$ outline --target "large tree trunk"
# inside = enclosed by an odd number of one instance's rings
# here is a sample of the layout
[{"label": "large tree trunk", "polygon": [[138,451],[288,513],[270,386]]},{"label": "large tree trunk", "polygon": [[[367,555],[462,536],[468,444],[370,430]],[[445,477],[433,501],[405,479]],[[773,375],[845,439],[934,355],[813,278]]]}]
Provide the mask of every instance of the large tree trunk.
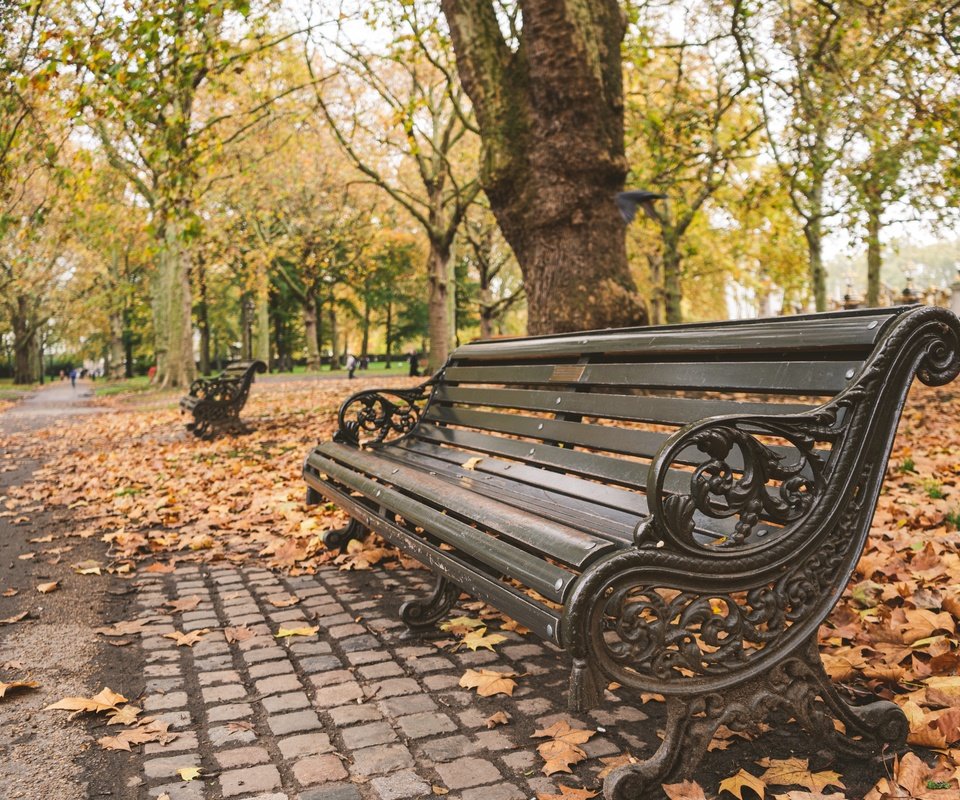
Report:
[{"label": "large tree trunk", "polygon": [[305,341],[307,352],[306,365],[307,371],[318,371],[321,366],[321,357],[318,342],[317,321],[317,307],[316,298],[313,293],[307,293],[307,302],[302,305],[302,313],[304,325]]},{"label": "large tree trunk", "polygon": [[39,375],[35,369],[36,362],[35,353],[37,352],[36,329],[31,323],[29,315],[29,299],[22,295],[17,298],[17,310],[11,320],[14,337],[14,370],[13,383],[18,384],[30,384],[36,382]]},{"label": "large tree trunk", "polygon": [[270,335],[271,331],[269,301],[269,286],[265,278],[261,278],[258,284],[255,297],[255,334],[252,345],[252,356],[270,366]]},{"label": "large tree trunk", "polygon": [[614,203],[614,195],[622,189],[627,169],[623,137],[623,98],[620,47],[626,25],[617,0],[521,0],[523,23],[521,46],[514,52],[503,38],[491,0],[441,0],[451,30],[461,80],[476,109],[483,144],[481,178],[492,209],[522,268],[527,294],[529,332],[537,333],[640,324],[647,318],[628,267],[625,244],[625,227]]},{"label": "large tree trunk", "polygon": [[157,361],[157,381],[162,388],[188,387],[195,377],[196,369],[193,355],[192,302],[190,276],[189,254],[183,240],[183,222],[174,214],[166,220],[160,233],[158,260],[158,272],[155,289],[154,307]]},{"label": "large tree trunk", "polygon": [[675,236],[668,235],[663,238],[663,259],[662,263],[663,275],[663,293],[665,320],[667,324],[676,324],[682,322],[682,314],[681,261],[679,242]]},{"label": "large tree trunk", "polygon": [[335,303],[335,299],[331,294],[330,312],[331,348],[331,360],[330,367],[331,371],[339,370],[340,362],[337,348],[338,342],[338,324]]},{"label": "large tree trunk", "polygon": [[449,272],[450,250],[439,243],[431,241],[428,259],[429,299],[428,304],[428,324],[430,347],[428,366],[431,373],[440,369],[446,361],[449,351],[450,331],[449,308]]},{"label": "large tree trunk", "polygon": [[881,209],[878,204],[870,203],[867,208],[867,285],[866,306],[875,307],[879,305],[882,260],[880,239],[881,221]]},{"label": "large tree trunk", "polygon": [[391,369],[392,339],[393,335],[392,314],[392,301],[388,298],[386,308],[385,331],[385,347],[386,351],[385,358],[385,369]]},{"label": "large tree trunk", "polygon": [[804,226],[804,233],[808,247],[808,260],[811,284],[814,295],[816,312],[827,311],[826,285],[826,275],[822,257],[822,229],[821,220],[818,215],[807,221]]},{"label": "large tree trunk", "polygon": [[126,373],[125,362],[125,324],[123,309],[111,311],[109,318],[110,337],[108,351],[107,377],[114,379],[122,379]]}]

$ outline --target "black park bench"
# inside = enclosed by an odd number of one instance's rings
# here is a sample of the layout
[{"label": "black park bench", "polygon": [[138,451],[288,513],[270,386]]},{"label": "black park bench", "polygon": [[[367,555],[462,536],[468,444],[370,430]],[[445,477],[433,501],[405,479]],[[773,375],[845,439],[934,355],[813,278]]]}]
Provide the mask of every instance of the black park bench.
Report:
[{"label": "black park bench", "polygon": [[193,413],[193,421],[186,428],[202,439],[210,437],[216,428],[238,424],[240,412],[245,404],[256,373],[265,373],[266,364],[260,360],[232,362],[217,377],[196,379],[191,385],[188,393],[179,400],[181,411]]},{"label": "black park bench", "polygon": [[863,549],[903,406],[914,375],[927,385],[944,385],[960,373],[960,321],[946,309],[900,307],[760,320],[614,330],[469,343],[457,349],[438,373],[418,389],[357,392],[343,404],[335,439],[311,450],[303,467],[311,503],[323,496],[349,512],[352,525],[327,537],[332,547],[371,529],[432,569],[439,577],[432,596],[403,605],[400,616],[414,629],[432,625],[446,613],[462,590],[493,605],[570,654],[570,705],[577,711],[597,705],[611,680],[630,690],[664,694],[668,711],[665,738],[652,758],[616,769],[605,781],[605,797],[626,800],[691,774],[719,725],[744,730],[779,708],[794,716],[822,746],[861,756],[883,744],[903,745],[907,721],[894,702],[849,706],[822,669],[816,633],[843,591]]}]

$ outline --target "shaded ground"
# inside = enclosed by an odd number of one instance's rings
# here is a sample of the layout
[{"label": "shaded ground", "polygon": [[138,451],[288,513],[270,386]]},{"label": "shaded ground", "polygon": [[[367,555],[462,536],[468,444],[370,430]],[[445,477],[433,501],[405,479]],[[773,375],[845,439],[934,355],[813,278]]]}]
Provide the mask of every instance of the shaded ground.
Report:
[{"label": "shaded ground", "polygon": [[[28,620],[0,627],[0,680],[34,678],[40,691],[15,694],[0,702],[0,798],[132,798],[290,800],[399,800],[437,795],[468,800],[516,800],[557,792],[560,785],[597,790],[604,757],[649,753],[663,724],[662,704],[654,701],[637,708],[627,696],[609,695],[603,709],[573,718],[565,713],[566,665],[554,648],[508,631],[495,652],[460,650],[405,638],[395,612],[403,600],[425,592],[429,575],[389,556],[373,569],[346,570],[315,545],[316,533],[341,521],[330,509],[304,509],[298,468],[308,443],[330,433],[338,400],[368,381],[299,379],[258,382],[244,417],[253,429],[245,435],[210,443],[194,441],[183,429],[172,392],[111,401],[102,417],[68,386],[55,385],[0,416],[0,493],[18,500],[0,519],[0,590],[16,586],[18,595],[0,598],[0,620],[28,610]],[[879,760],[836,759],[793,724],[775,720],[773,729],[755,741],[730,738],[697,769],[697,779],[713,797],[721,780],[765,757],[810,757],[812,767],[841,773],[849,798],[862,798],[887,769]],[[39,710],[67,695],[91,695],[106,685],[169,724],[178,737],[165,746],[150,743],[130,753],[104,751],[94,741],[109,732],[102,717],[68,722],[66,713]],[[582,746],[588,757],[568,775],[543,776],[532,733],[561,719],[595,734]],[[508,670],[520,675],[514,696],[482,698],[457,686],[469,668]],[[924,513],[935,529],[951,501],[925,496],[898,477],[893,493],[904,518]],[[113,638],[128,645],[116,647],[93,631],[109,622],[151,620],[143,634]],[[924,463],[926,448],[910,437],[911,447],[897,453],[927,475],[939,469]],[[104,575],[78,575],[70,566],[92,558],[104,566]],[[192,646],[179,646],[165,634],[204,631]],[[943,534],[940,561],[956,555],[955,535]],[[196,608],[173,614],[163,603],[193,598]],[[509,724],[488,729],[486,719],[501,709],[511,715]],[[913,404],[906,425],[928,426],[922,407]],[[185,783],[176,772],[179,767],[201,767],[202,778]],[[318,628],[315,634],[275,638],[280,628]],[[482,611],[463,598],[455,613],[476,617]],[[61,589],[41,596],[37,583],[61,580]],[[144,554],[153,551],[160,572],[148,572]],[[106,567],[135,570],[132,577],[106,574]],[[34,466],[57,463],[30,483]],[[929,795],[956,800],[955,788]],[[876,681],[868,691],[890,692]],[[491,633],[502,623],[490,618]]]}]

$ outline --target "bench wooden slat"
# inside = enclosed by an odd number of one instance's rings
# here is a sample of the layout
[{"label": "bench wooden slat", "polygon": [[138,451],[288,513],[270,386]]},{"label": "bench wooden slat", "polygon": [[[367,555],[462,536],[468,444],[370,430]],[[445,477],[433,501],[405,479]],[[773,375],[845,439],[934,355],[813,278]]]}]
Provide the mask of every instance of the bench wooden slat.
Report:
[{"label": "bench wooden slat", "polygon": [[443,551],[424,538],[408,531],[378,514],[362,499],[349,494],[322,480],[308,462],[305,467],[304,476],[310,485],[328,499],[336,503],[364,525],[436,572],[452,579],[455,584],[474,597],[497,607],[509,607],[512,618],[533,631],[543,639],[559,644],[559,614],[525,594],[488,573],[482,563],[467,562],[454,553]]},{"label": "bench wooden slat", "polygon": [[740,402],[735,400],[612,394],[605,392],[580,392],[509,388],[494,388],[486,386],[451,386],[443,384],[437,387],[433,403],[451,403],[532,411],[556,412],[628,421],[683,425],[711,416],[727,414],[793,414],[806,412],[817,406],[813,404],[787,403]]},{"label": "bench wooden slat", "polygon": [[833,319],[828,315],[807,315],[795,317],[707,324],[627,329],[561,335],[477,341],[459,347],[452,356],[458,363],[471,360],[514,360],[545,355],[567,355],[574,358],[598,354],[688,354],[709,355],[723,353],[785,353],[850,350],[868,353],[887,324],[907,309],[901,307],[880,311],[872,309],[862,314]]},{"label": "bench wooden slat", "polygon": [[691,390],[740,391],[805,395],[833,395],[842,390],[860,367],[861,361],[843,360],[836,361],[760,361],[695,363],[691,362],[663,363],[586,364],[580,369],[569,370],[570,365],[561,363],[545,364],[447,367],[444,373],[444,380],[457,383],[542,385],[546,384],[627,387],[654,389],[674,388]]},{"label": "bench wooden slat", "polygon": [[[451,448],[433,448],[436,454],[429,454],[420,449],[391,447],[377,452],[397,463],[413,464],[472,491],[569,527],[573,527],[616,543],[621,546],[632,542],[632,534],[637,522],[646,514],[631,514],[607,505],[592,503],[582,495],[578,496],[558,492],[546,484],[561,482],[553,479],[564,479],[585,484],[582,480],[517,464],[507,470],[502,469],[508,463],[486,457],[471,470],[466,470],[460,465],[472,456],[468,453]],[[539,474],[540,482],[524,482],[515,478],[520,470]],[[599,489],[598,484],[588,484]]]},{"label": "bench wooden slat", "polygon": [[[504,538],[495,537],[425,504],[424,499],[440,505],[445,498],[471,496],[469,510],[477,523],[501,532],[505,537],[534,546],[539,542],[559,560],[568,563],[589,561],[593,553],[600,554],[612,546],[575,529],[547,525],[530,515],[520,515],[515,510],[487,500],[420,471],[402,467],[368,454],[361,460],[353,450],[349,467],[334,460],[338,445],[323,445],[310,455],[308,461],[317,470],[364,494],[414,524],[423,527],[446,543],[536,590],[549,599],[561,602],[567,587],[575,578],[575,574],[513,545]],[[395,488],[373,481],[372,476],[391,483]],[[550,537],[543,535],[546,527]]]}]

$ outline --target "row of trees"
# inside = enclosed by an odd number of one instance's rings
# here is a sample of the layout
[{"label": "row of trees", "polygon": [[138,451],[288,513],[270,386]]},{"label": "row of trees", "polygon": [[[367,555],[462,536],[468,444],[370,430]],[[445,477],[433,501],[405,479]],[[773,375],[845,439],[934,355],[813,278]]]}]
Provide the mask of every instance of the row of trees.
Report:
[{"label": "row of trees", "polygon": [[[0,326],[13,343],[18,380],[36,378],[42,347],[53,339],[106,356],[113,373],[129,372],[137,356],[156,362],[162,383],[181,386],[214,361],[233,349],[283,365],[299,359],[318,369],[323,351],[396,352],[426,342],[435,368],[462,333],[543,332],[724,316],[731,284],[754,291],[759,305],[775,294],[783,308],[827,304],[824,236],[844,226],[868,253],[868,300],[879,292],[885,226],[910,216],[934,227],[950,221],[959,191],[960,51],[956,12],[935,1],[704,0],[700,3],[619,3],[614,0],[315,0],[293,13],[270,0],[19,1],[0,6],[3,33],[0,108]],[[628,182],[667,194],[627,236],[611,197]]]}]

